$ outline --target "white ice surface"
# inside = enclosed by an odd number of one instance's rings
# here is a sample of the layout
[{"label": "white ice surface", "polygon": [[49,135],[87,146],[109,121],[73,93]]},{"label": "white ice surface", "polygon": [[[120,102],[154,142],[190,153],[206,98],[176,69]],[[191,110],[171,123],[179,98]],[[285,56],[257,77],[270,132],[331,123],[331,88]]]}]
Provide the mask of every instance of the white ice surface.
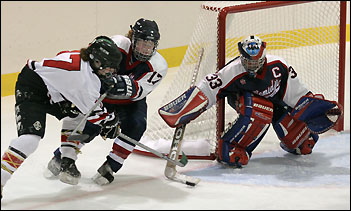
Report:
[{"label": "white ice surface", "polygon": [[[115,181],[110,185],[101,187],[93,183],[90,179],[103,162],[112,145],[112,140],[104,141],[99,137],[83,148],[78,160],[77,165],[83,175],[78,185],[72,186],[62,183],[56,179],[47,179],[43,176],[47,163],[52,158],[52,153],[60,143],[60,122],[48,115],[46,133],[38,148],[22,165],[13,175],[4,188],[1,203],[1,209],[11,209],[22,210],[26,209],[61,210],[95,209],[108,210],[116,209],[123,210],[141,209],[145,210],[164,209],[172,210],[179,209],[238,209],[319,209],[323,210],[350,209],[350,96],[349,67],[350,49],[347,43],[345,118],[345,131],[341,133],[331,131],[321,136],[311,155],[301,156],[296,156],[285,153],[279,146],[279,142],[271,129],[261,144],[255,151],[248,165],[241,170],[226,168],[213,161],[190,160],[186,167],[176,169],[184,174],[201,178],[201,182],[195,187],[188,187],[183,184],[170,181],[165,178],[163,173],[166,162],[162,159],[147,157],[135,154],[131,154],[123,167],[115,176]],[[6,150],[11,140],[17,137],[14,113],[14,96],[1,97],[1,154]],[[170,76],[174,70],[170,69]]]}]

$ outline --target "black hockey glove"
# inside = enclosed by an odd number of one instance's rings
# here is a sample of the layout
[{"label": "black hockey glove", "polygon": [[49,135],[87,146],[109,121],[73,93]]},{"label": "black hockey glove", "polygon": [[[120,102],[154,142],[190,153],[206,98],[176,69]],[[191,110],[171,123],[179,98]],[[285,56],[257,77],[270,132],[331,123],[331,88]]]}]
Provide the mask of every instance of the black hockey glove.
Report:
[{"label": "black hockey glove", "polygon": [[117,80],[115,76],[110,76],[112,77],[107,77],[102,80],[102,85],[103,89],[107,90],[111,90],[112,88],[116,86],[117,82]]},{"label": "black hockey glove", "polygon": [[115,115],[114,112],[112,114],[111,112],[107,118],[101,123],[100,122],[101,130],[100,135],[104,140],[107,138],[114,139],[119,135],[120,131],[120,124],[118,116]]},{"label": "black hockey glove", "polygon": [[70,118],[74,118],[78,116],[80,112],[78,108],[72,103],[69,101],[62,101],[57,103],[61,110],[61,111],[65,116],[69,116]]},{"label": "black hockey glove", "polygon": [[116,75],[112,77],[104,80],[102,85],[104,90],[108,90],[108,96],[106,96],[110,99],[128,99],[136,93],[136,88],[134,83],[130,77],[126,75]]}]

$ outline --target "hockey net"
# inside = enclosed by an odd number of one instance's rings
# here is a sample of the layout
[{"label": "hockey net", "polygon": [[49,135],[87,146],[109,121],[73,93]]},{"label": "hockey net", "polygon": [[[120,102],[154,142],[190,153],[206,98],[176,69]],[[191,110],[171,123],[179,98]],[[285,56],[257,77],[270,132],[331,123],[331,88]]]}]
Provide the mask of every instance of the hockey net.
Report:
[{"label": "hockey net", "polygon": [[[195,84],[209,74],[217,71],[229,61],[239,55],[237,47],[238,42],[250,35],[257,35],[267,43],[267,53],[280,56],[293,66],[300,78],[310,89],[314,93],[323,93],[326,99],[338,101],[342,106],[344,102],[344,75],[346,11],[346,2],[329,1],[317,2],[300,2],[294,1],[282,2],[278,1],[268,2],[260,2],[247,4],[243,2],[203,2],[198,19],[190,42],[183,60],[172,82],[162,98],[160,105],[155,108],[149,108],[152,112],[148,114],[148,126],[141,142],[163,153],[168,154],[170,148],[175,129],[168,126],[157,113],[157,109],[173,100],[189,88],[199,56],[200,49],[204,48],[204,51]],[[237,118],[237,114],[222,100],[187,125],[183,140],[182,149],[189,159],[214,159],[217,140],[228,123],[232,122]],[[147,155],[153,155],[137,147],[134,152]],[[337,126],[337,130],[343,130],[343,119],[341,124]]]}]

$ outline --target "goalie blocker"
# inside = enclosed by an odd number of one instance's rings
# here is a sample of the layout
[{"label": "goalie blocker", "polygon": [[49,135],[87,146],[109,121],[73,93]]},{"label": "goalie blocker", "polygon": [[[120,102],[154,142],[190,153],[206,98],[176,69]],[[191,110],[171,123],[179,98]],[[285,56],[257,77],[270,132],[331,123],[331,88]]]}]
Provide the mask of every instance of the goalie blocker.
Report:
[{"label": "goalie blocker", "polygon": [[177,127],[183,124],[186,124],[197,117],[203,112],[205,111],[208,104],[208,99],[198,87],[194,86],[190,88],[177,98],[159,109],[158,111],[163,120],[171,127]]}]

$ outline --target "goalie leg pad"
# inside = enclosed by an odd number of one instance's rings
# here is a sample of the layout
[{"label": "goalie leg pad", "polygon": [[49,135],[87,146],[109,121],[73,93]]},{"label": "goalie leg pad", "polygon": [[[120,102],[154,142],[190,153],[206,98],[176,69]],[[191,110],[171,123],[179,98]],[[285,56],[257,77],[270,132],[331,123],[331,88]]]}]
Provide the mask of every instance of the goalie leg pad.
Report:
[{"label": "goalie leg pad", "polygon": [[307,154],[311,154],[312,152],[312,150],[314,146],[318,140],[319,136],[317,134],[313,134],[311,133],[310,137],[302,143],[299,147],[297,151],[298,154],[306,155]]},{"label": "goalie leg pad", "polygon": [[203,112],[205,111],[208,104],[208,99],[203,93],[200,89],[195,86],[190,88],[185,92],[177,98],[159,109],[158,111],[163,120],[171,127],[177,127],[183,124],[186,124],[197,117]]},{"label": "goalie leg pad", "polygon": [[318,135],[312,134],[305,123],[297,119],[295,119],[287,112],[275,123],[273,125],[274,130],[281,141],[280,145],[284,150],[294,154],[310,154],[314,145],[318,139]]},{"label": "goalie leg pad", "polygon": [[298,148],[293,149],[289,148],[282,142],[280,142],[280,147],[286,151],[293,154],[298,155],[302,155],[311,154],[314,146],[317,142],[319,137],[317,134],[313,134],[311,133],[309,138],[304,141]]},{"label": "goalie leg pad", "polygon": [[342,113],[342,106],[335,101],[330,101],[324,99],[323,95],[318,94],[316,95],[310,94],[300,98],[299,102],[295,106],[291,113],[293,117],[306,123],[309,130],[313,133],[318,134],[323,133],[327,131],[333,127],[339,120]]},{"label": "goalie leg pad", "polygon": [[[219,142],[218,153],[218,160],[226,162],[229,164],[236,163],[238,162],[236,157],[240,158],[239,162],[245,166],[248,162],[249,157],[251,157],[252,152],[257,146],[263,138],[267,131],[272,120],[273,114],[273,104],[269,101],[261,97],[255,96],[250,93],[245,93],[240,99],[240,104],[239,108],[240,112],[238,119],[236,119],[235,123],[226,130],[222,136],[222,140]],[[245,153],[242,152],[246,152],[247,156],[243,156]]]}]

